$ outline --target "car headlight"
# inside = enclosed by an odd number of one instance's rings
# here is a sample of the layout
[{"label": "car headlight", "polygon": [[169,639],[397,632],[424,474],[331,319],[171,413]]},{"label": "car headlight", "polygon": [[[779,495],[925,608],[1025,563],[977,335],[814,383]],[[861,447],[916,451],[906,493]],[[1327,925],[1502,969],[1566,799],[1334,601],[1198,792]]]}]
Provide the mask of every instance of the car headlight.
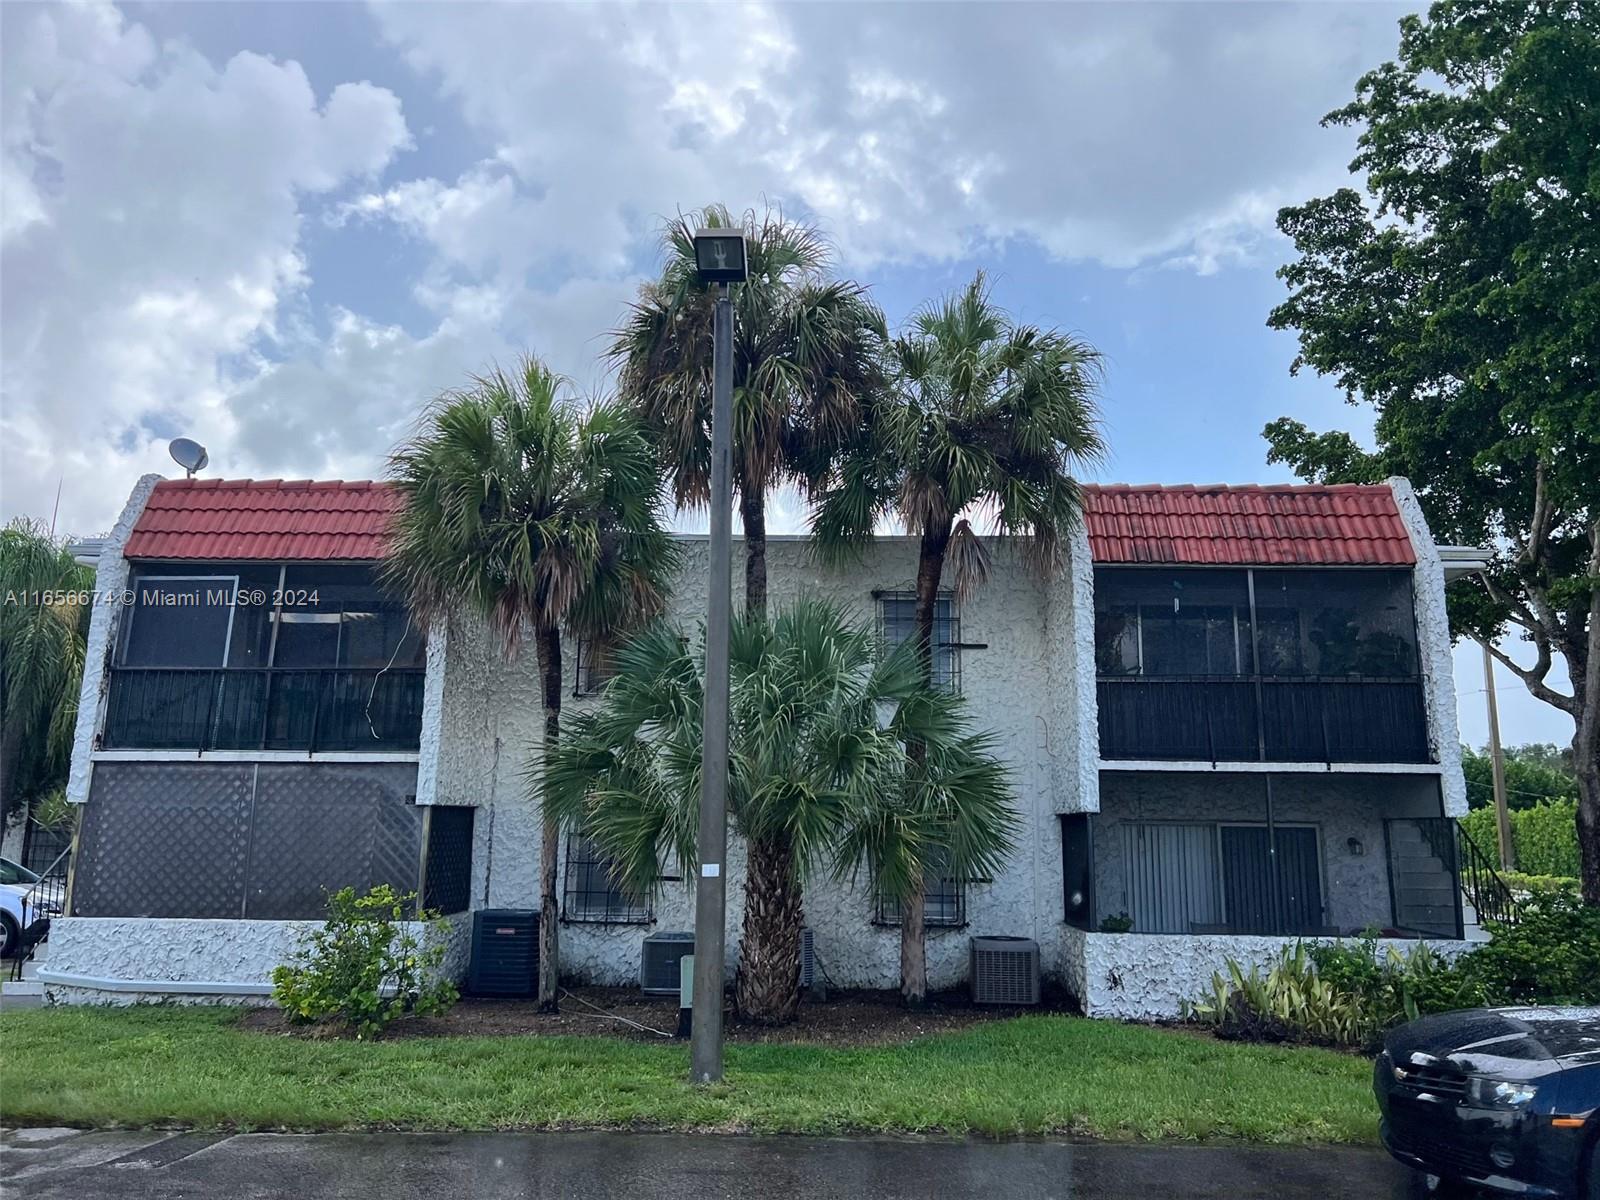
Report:
[{"label": "car headlight", "polygon": [[1514,1109],[1526,1106],[1535,1096],[1537,1089],[1535,1083],[1507,1081],[1484,1077],[1474,1077],[1469,1080],[1468,1095],[1469,1102],[1478,1107]]}]

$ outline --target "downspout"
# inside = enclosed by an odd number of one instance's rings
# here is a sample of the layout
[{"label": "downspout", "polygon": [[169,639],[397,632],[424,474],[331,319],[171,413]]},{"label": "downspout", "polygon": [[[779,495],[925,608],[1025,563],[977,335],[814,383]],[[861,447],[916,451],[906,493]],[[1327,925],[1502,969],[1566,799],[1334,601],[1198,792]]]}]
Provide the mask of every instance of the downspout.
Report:
[{"label": "downspout", "polygon": [[[1252,656],[1252,674],[1256,699],[1256,727],[1259,761],[1266,762],[1264,730],[1265,716],[1264,691],[1259,653],[1256,588],[1253,568],[1247,568],[1247,585],[1250,614]],[[1276,852],[1273,787],[1272,773],[1264,774],[1269,863],[1269,887],[1274,921],[1280,932],[1285,924],[1279,862]]]}]

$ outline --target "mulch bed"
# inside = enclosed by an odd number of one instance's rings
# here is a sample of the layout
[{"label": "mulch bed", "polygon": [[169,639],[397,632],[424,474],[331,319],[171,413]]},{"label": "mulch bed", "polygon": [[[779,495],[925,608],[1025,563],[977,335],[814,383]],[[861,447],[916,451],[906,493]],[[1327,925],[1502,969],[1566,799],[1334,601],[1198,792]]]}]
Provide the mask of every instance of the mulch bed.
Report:
[{"label": "mulch bed", "polygon": [[[384,1034],[385,1039],[457,1036],[596,1036],[648,1041],[665,1041],[657,1031],[671,1035],[677,1028],[679,1011],[674,998],[642,995],[637,989],[581,987],[562,992],[559,1014],[540,1014],[534,1000],[464,998],[443,1016],[401,1019]],[[727,1013],[726,1033],[728,1041],[847,1047],[906,1043],[928,1035],[962,1030],[985,1022],[1013,1017],[1028,1012],[1065,1010],[1048,1005],[1032,1009],[974,1007],[960,995],[932,996],[925,1008],[912,1012],[901,1005],[897,993],[848,991],[831,993],[825,1002],[802,1002],[796,1022],[776,1028],[746,1024]],[[292,1026],[278,1009],[257,1009],[244,1014],[240,1028],[265,1034],[318,1038],[345,1036],[342,1030],[330,1026]]]}]

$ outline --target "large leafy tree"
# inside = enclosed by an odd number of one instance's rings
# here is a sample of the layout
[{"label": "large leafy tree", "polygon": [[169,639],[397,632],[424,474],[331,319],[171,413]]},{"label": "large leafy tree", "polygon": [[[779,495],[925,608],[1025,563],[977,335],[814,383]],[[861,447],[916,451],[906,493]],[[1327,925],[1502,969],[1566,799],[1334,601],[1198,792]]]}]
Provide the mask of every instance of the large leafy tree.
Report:
[{"label": "large leafy tree", "polygon": [[[1272,457],[1313,480],[1366,481],[1397,473],[1412,478],[1436,538],[1491,547],[1495,561],[1481,577],[1452,586],[1450,601],[1453,627],[1478,639],[1540,699],[1572,717],[1584,897],[1600,905],[1600,421],[1600,24],[1585,0],[1447,0],[1402,21],[1398,57],[1361,77],[1355,100],[1324,120],[1360,130],[1353,172],[1364,174],[1366,196],[1349,187],[1278,214],[1300,257],[1279,271],[1291,294],[1269,317],[1270,326],[1298,331],[1301,366],[1334,376],[1351,402],[1376,408],[1376,449],[1369,452],[1344,432],[1315,433],[1290,418],[1266,426]],[[1564,661],[1570,686],[1564,691],[1548,679],[1556,658]],[[1510,632],[1532,651],[1514,655],[1501,648]]]},{"label": "large leafy tree", "polygon": [[[970,734],[957,698],[927,692],[911,648],[880,659],[872,630],[854,626],[828,605],[807,601],[769,621],[751,615],[735,625],[731,641],[729,817],[748,847],[736,1003],[743,1019],[772,1025],[793,1019],[798,1004],[803,884],[819,869],[846,871],[863,851],[881,797],[908,786],[907,738],[916,737],[930,748],[917,784],[970,812],[984,811],[993,827],[972,860],[977,869],[991,868],[1009,847],[1006,776],[985,739]],[[652,891],[669,861],[694,871],[700,794],[703,644],[692,648],[663,624],[624,645],[600,709],[576,718],[538,785],[542,802],[579,826],[613,859],[622,884],[638,895]]]},{"label": "large leafy tree", "polygon": [[85,653],[90,604],[79,602],[89,596],[94,584],[93,570],[76,563],[66,547],[52,538],[42,525],[19,518],[0,530],[0,726],[0,823],[10,822],[16,806],[43,797],[64,784],[70,760]]},{"label": "large leafy tree", "polygon": [[[392,456],[389,475],[405,501],[393,521],[384,577],[405,594],[420,620],[447,622],[466,612],[482,617],[508,656],[531,634],[542,679],[543,756],[553,756],[559,742],[562,688],[561,627],[584,637],[607,639],[654,615],[661,607],[674,552],[662,521],[661,481],[650,442],[630,411],[612,401],[583,409],[565,393],[565,382],[536,359],[526,358],[512,375],[496,370],[441,398],[425,417],[419,432]],[[560,834],[556,813],[542,812],[539,1003],[543,1011],[555,1011],[559,967],[556,881]]]},{"label": "large leafy tree", "polygon": [[702,507],[709,501],[711,399],[715,289],[702,284],[696,275],[693,236],[697,228],[742,226],[748,240],[749,280],[731,287],[734,323],[732,479],[745,535],[745,609],[763,615],[767,606],[766,503],[768,491],[785,483],[810,484],[861,422],[863,406],[878,385],[884,318],[857,283],[829,279],[830,247],[817,229],[770,211],[733,217],[726,208],[714,206],[676,218],[664,231],[666,258],[659,278],[644,285],[623,326],[615,333],[610,354],[619,367],[619,394],[642,416],[656,439],[679,506]]},{"label": "large leafy tree", "polygon": [[[987,576],[990,555],[972,518],[985,515],[998,536],[1025,536],[1027,552],[1042,574],[1058,569],[1065,540],[1081,513],[1076,471],[1101,459],[1104,450],[1096,408],[1100,359],[1093,347],[1070,335],[1017,322],[995,304],[981,273],[965,289],[923,309],[889,349],[889,389],[871,408],[862,433],[819,485],[812,536],[825,557],[851,557],[892,518],[920,541],[915,606],[917,648],[922,672],[931,687],[934,617],[949,566],[957,598],[972,592]],[[922,872],[906,858],[901,961],[903,999],[920,1005],[926,994]],[[925,825],[934,814],[910,812],[905,820]],[[925,750],[913,740],[910,754],[919,759]],[[941,854],[949,849],[923,842]]]}]

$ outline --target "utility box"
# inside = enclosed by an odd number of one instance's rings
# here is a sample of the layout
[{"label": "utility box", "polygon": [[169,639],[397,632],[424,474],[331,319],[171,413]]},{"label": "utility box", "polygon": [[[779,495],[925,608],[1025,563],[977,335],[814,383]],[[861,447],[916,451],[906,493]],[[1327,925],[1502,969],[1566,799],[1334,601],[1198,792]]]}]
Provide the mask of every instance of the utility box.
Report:
[{"label": "utility box", "polygon": [[535,910],[487,909],[473,913],[471,956],[466,990],[472,995],[494,997],[531,997],[537,994],[539,965],[539,912]]},{"label": "utility box", "polygon": [[644,939],[641,951],[640,982],[641,990],[647,994],[672,995],[679,993],[680,983],[679,963],[684,956],[692,954],[694,949],[694,935],[692,931],[665,931],[651,934]]}]

